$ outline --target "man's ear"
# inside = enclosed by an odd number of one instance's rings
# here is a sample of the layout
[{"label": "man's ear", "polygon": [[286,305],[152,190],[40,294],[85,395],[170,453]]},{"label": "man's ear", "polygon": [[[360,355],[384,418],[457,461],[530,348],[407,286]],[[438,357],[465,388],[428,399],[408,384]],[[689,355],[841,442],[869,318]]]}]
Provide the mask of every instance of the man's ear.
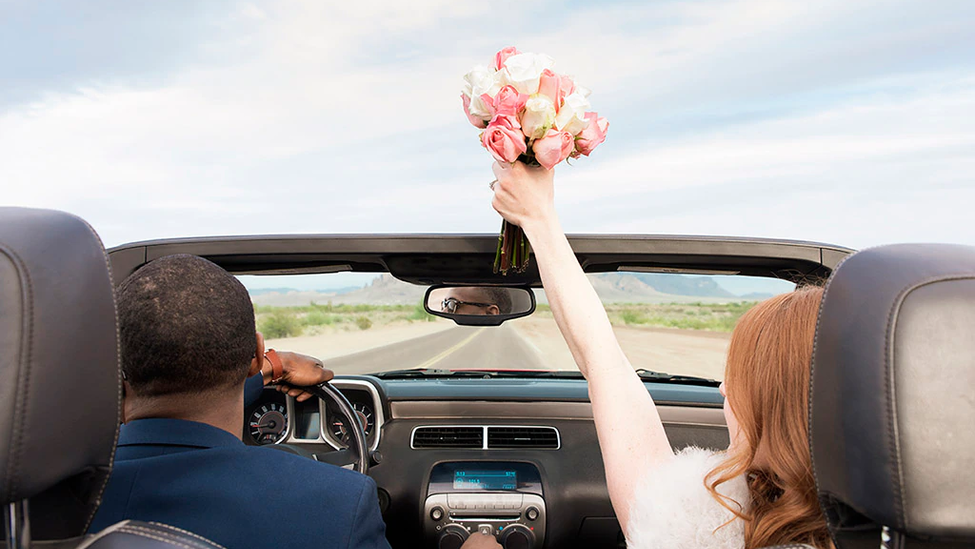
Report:
[{"label": "man's ear", "polygon": [[487,308],[487,314],[490,315],[496,315],[500,314],[500,310],[498,306],[493,304],[488,307]]},{"label": "man's ear", "polygon": [[248,373],[248,377],[255,375],[261,372],[264,362],[265,345],[263,336],[260,332],[256,332],[256,354],[251,363]]}]

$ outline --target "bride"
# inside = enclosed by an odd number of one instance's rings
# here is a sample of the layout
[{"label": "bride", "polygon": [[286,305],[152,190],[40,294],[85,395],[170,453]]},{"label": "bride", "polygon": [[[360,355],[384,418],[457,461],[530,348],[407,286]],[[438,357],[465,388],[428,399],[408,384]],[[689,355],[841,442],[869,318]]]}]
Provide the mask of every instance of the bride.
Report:
[{"label": "bride", "polygon": [[731,444],[726,452],[716,453],[690,447],[674,454],[653,401],[619,346],[602,304],[584,274],[560,226],[554,206],[553,171],[518,163],[493,165],[496,179],[493,207],[508,221],[522,227],[531,243],[551,310],[580,370],[586,378],[611,501],[630,548],[756,548],[785,543],[806,543],[822,549],[833,548],[817,499],[807,435],[810,364],[821,289],[812,286],[766,300],[752,308],[740,320],[732,335],[722,391]]}]

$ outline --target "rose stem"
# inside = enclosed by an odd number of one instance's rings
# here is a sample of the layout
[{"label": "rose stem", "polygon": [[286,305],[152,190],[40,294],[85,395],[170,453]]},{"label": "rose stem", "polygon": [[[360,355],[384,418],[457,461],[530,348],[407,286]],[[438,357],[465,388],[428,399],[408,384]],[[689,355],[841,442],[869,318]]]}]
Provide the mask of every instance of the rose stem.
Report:
[{"label": "rose stem", "polygon": [[509,243],[510,237],[510,225],[506,224],[503,233],[503,239],[501,257],[501,270],[502,275],[506,275],[510,261]]},{"label": "rose stem", "polygon": [[499,271],[500,263],[502,251],[503,239],[504,234],[507,224],[506,220],[502,219],[502,225],[501,230],[499,234],[498,243],[497,245],[493,271],[496,275]]}]

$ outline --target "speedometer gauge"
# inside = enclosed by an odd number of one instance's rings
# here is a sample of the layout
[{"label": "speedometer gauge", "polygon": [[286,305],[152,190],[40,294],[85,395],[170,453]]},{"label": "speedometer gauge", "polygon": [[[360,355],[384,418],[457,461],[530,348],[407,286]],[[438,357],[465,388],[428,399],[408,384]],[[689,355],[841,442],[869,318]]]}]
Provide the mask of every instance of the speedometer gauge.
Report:
[{"label": "speedometer gauge", "polygon": [[[353,403],[352,406],[364,428],[366,436],[370,436],[375,426],[375,416],[371,407],[365,404],[359,403]],[[339,441],[343,444],[349,444],[349,433],[346,426],[344,416],[335,415],[330,423],[331,434]]]},{"label": "speedometer gauge", "polygon": [[262,445],[276,443],[283,439],[287,428],[287,412],[284,403],[269,403],[256,408],[253,412],[250,417],[249,425],[250,433],[254,441]]}]

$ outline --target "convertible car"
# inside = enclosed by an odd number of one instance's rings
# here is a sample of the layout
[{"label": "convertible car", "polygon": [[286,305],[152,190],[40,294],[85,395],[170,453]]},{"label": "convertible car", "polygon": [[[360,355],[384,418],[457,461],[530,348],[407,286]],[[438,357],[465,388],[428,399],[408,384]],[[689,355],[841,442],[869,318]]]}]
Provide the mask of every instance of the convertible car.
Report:
[{"label": "convertible car", "polygon": [[[496,235],[267,236],[170,240],[135,243],[108,250],[116,282],[154,258],[181,253],[202,256],[241,276],[257,303],[258,325],[273,346],[317,355],[338,374],[332,385],[342,391],[363,421],[371,460],[368,472],[376,482],[391,544],[402,548],[462,542],[468,532],[487,525],[512,547],[616,547],[624,542],[608,497],[585,381],[575,367],[539,290],[535,312],[529,314],[540,280],[536,270],[504,276],[493,274]],[[729,326],[757,296],[790,290],[796,283],[824,279],[851,250],[822,244],[733,238],[622,236],[573,236],[572,245],[617,322],[619,336],[659,407],[673,446],[727,447],[728,439],[718,390]],[[318,460],[340,464],[351,459],[347,421],[328,401],[300,403],[269,388],[244,418],[247,443],[278,445]],[[506,287],[513,303],[501,315],[449,314],[438,295],[488,284]],[[367,281],[362,288],[342,287],[359,279]],[[419,311],[427,288],[434,289]],[[482,296],[461,303],[486,301]]]},{"label": "convertible car", "polygon": [[[240,277],[252,294],[259,327],[273,347],[318,355],[337,376],[316,398],[302,403],[269,388],[241,419],[246,444],[269,446],[366,473],[375,480],[390,543],[395,548],[458,547],[473,530],[494,533],[505,548],[609,548],[626,547],[608,496],[586,385],[558,334],[535,268],[501,277],[492,267],[498,237],[485,235],[299,235],[173,239],[133,243],[109,249],[106,258],[115,285],[149,261],[171,254],[192,254],[207,258]],[[854,250],[811,242],[719,237],[602,235],[570,237],[573,248],[601,297],[624,348],[656,402],[673,446],[727,447],[728,439],[719,390],[729,333],[736,319],[756,301],[802,284],[825,282]],[[72,326],[111,323],[111,311],[84,309],[99,293],[84,286],[98,266],[70,267],[88,233],[75,217],[8,209],[0,211],[4,322],[27,333],[29,324],[14,314],[26,302],[37,309],[30,322],[56,326],[32,340],[4,339],[5,382],[3,455],[8,541],[14,547],[30,534],[27,509],[15,503],[27,497],[48,509],[52,499],[71,497],[90,507],[98,502],[89,492],[110,464],[77,466],[102,461],[110,430],[88,437],[84,424],[111,421],[112,403],[79,396],[96,363],[111,362],[107,341],[70,342]],[[883,352],[885,328],[863,336],[860,355],[844,359],[850,341],[817,340],[817,357],[832,352],[828,369],[843,368],[829,379],[844,389],[829,392],[829,408],[813,406],[825,428],[813,428],[817,465],[830,461],[831,476],[820,476],[821,487],[840,477],[824,500],[846,511],[824,505],[833,527],[848,528],[854,541],[877,546],[883,524],[919,535],[937,528],[924,517],[906,525],[876,521],[890,507],[907,516],[919,501],[886,500],[894,475],[915,484],[954,471],[966,486],[973,474],[950,462],[937,475],[915,460],[894,472],[872,464],[892,463],[883,437],[899,440],[886,426],[909,404],[929,400],[932,393],[917,389],[893,406],[883,382],[863,373],[884,369],[849,366]],[[898,251],[888,264],[865,253],[867,265],[846,269],[885,296],[917,279],[956,280],[945,273],[975,274],[975,253],[964,247],[921,247]],[[51,475],[21,470],[69,457],[48,453],[61,447],[55,437],[72,437],[75,450],[102,445]],[[847,294],[829,299],[836,306],[824,330],[871,310],[871,296],[854,299]],[[38,517],[32,529],[36,540],[77,535],[78,522],[64,512],[61,522]],[[972,533],[970,516],[952,515],[939,524],[958,539]],[[26,388],[25,373],[34,368],[33,381],[52,384],[46,398]],[[958,510],[971,510],[971,498],[942,483]],[[56,353],[64,345],[76,345],[88,355],[72,357],[72,368]],[[941,350],[954,358],[968,356],[954,339]],[[970,283],[954,295],[971,313]],[[923,503],[929,511],[949,505],[931,493]],[[66,418],[48,434],[38,417]],[[24,293],[31,268],[46,273],[32,281],[35,294]],[[65,291],[74,301],[33,303]],[[931,335],[897,333],[906,346]],[[876,447],[859,448],[865,432],[875,432]],[[959,404],[950,426],[973,415]],[[36,486],[17,486],[9,475],[36,479]],[[910,425],[900,435],[939,432]],[[839,340],[857,331],[842,328],[829,336]],[[970,432],[955,443],[972,450]],[[894,269],[872,282],[865,273]],[[24,353],[46,344],[34,359]],[[936,390],[954,391],[942,382]]]}]

